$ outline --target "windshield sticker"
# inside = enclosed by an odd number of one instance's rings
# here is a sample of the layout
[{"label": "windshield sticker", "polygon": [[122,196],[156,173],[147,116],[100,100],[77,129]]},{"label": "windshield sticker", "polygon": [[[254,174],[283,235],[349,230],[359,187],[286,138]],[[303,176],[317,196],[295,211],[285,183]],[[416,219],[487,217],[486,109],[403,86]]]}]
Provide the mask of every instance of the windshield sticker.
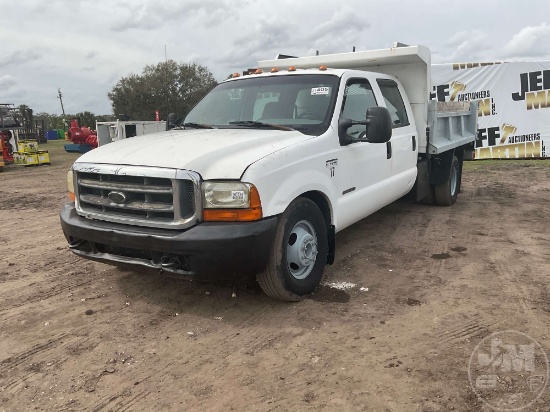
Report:
[{"label": "windshield sticker", "polygon": [[330,92],[331,87],[317,87],[311,89],[311,95],[328,95]]}]

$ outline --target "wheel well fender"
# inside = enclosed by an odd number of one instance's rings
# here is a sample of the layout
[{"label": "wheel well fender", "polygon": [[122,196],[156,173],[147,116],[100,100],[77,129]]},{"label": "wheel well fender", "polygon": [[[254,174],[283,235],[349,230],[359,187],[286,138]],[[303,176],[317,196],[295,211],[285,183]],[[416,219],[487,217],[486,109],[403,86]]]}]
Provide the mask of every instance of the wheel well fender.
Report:
[{"label": "wheel well fender", "polygon": [[332,222],[332,211],[329,199],[321,192],[317,191],[309,191],[300,195],[299,197],[304,197],[314,202],[318,206],[322,213],[328,227]]},{"label": "wheel well fender", "polygon": [[332,221],[332,210],[331,205],[329,200],[322,192],[316,191],[310,191],[302,194],[298,197],[303,197],[308,199],[314,202],[319,208],[324,218],[326,224],[327,230],[328,246],[327,261],[326,263],[330,265],[334,262],[335,254],[335,227]]}]

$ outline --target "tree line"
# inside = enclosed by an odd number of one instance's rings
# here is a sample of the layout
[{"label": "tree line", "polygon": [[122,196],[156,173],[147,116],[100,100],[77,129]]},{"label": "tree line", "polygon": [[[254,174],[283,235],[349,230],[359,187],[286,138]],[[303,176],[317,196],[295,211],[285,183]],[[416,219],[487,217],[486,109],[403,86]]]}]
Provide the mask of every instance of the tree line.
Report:
[{"label": "tree line", "polygon": [[96,121],[103,122],[116,120],[116,116],[110,115],[96,115],[93,113],[88,111],[84,111],[74,114],[66,114],[65,116],[61,115],[51,114],[44,112],[33,114],[34,120],[44,120],[46,129],[49,130],[69,128],[70,126],[70,120],[78,117],[80,126],[84,126],[95,129],[96,125]]},{"label": "tree line", "polygon": [[[47,130],[69,128],[71,118],[79,118],[79,126],[85,126],[95,129],[96,121],[133,120],[155,120],[155,112],[159,110],[159,118],[165,121],[169,113],[176,113],[177,117],[183,116],[207,93],[217,84],[211,72],[204,66],[193,63],[178,63],[172,60],[168,60],[157,64],[145,66],[141,74],[131,74],[120,79],[107,95],[111,102],[113,115],[96,115],[88,110],[74,114],[59,115],[42,112],[30,115],[33,120],[43,120]],[[29,119],[29,109],[26,105],[20,105],[17,112],[21,124],[32,123]]]}]

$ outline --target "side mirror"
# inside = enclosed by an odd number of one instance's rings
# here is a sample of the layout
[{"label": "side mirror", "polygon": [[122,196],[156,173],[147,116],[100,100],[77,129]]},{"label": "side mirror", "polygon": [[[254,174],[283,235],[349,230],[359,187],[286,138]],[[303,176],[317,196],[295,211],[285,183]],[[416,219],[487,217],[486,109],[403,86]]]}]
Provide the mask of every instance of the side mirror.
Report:
[{"label": "side mirror", "polygon": [[174,113],[169,113],[168,116],[166,124],[166,130],[168,130],[172,129],[175,125],[176,118],[176,114]]},{"label": "side mirror", "polygon": [[[381,143],[386,143],[391,139],[392,131],[392,127],[391,116],[387,108],[383,107],[370,107],[366,113],[366,120],[359,121],[343,118],[338,121],[338,132],[341,145],[347,145],[358,142]],[[365,125],[365,134],[356,138],[352,137],[347,134],[347,130],[354,125]]]},{"label": "side mirror", "polygon": [[366,137],[367,141],[373,143],[386,143],[391,139],[392,133],[392,125],[391,116],[388,109],[384,107],[372,107],[367,110],[366,118],[367,124]]}]

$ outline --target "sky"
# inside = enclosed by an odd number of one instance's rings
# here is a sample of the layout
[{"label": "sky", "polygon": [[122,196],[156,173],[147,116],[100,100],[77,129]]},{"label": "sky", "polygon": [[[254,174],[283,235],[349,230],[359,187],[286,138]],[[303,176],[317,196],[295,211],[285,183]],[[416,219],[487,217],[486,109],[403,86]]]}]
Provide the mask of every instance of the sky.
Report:
[{"label": "sky", "polygon": [[390,47],[396,41],[412,45],[421,44],[431,49],[433,63],[550,60],[550,0],[464,0],[460,2],[436,0],[270,0],[0,0],[1,25],[0,34],[2,57],[0,61],[0,103],[26,104],[38,113],[62,114],[57,92],[61,88],[66,113],[89,111],[95,114],[113,114],[107,94],[123,76],[141,73],[144,66],[164,61],[166,56],[180,63],[197,63],[207,67],[218,81],[222,81],[231,73],[256,66],[258,60],[273,59],[278,53],[300,56],[347,52],[355,46],[357,51]]}]

